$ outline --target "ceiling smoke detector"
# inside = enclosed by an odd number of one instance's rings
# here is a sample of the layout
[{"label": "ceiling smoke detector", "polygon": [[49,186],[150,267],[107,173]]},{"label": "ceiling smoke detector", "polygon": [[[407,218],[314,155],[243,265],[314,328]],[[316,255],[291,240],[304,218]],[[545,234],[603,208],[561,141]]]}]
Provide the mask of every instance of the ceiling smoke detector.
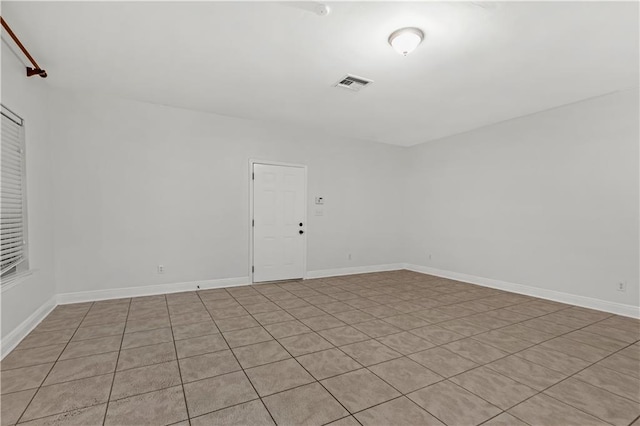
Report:
[{"label": "ceiling smoke detector", "polygon": [[352,91],[356,92],[373,83],[373,80],[368,79],[348,74],[338,81],[334,86],[335,87],[343,88]]}]

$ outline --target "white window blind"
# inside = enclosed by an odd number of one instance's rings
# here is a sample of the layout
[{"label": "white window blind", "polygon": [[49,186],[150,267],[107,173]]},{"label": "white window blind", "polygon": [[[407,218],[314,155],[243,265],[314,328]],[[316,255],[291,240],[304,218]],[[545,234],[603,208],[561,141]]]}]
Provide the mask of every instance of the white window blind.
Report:
[{"label": "white window blind", "polygon": [[25,153],[23,120],[2,105],[1,126],[1,154],[0,161],[1,169],[0,192],[0,275],[9,272],[26,259],[26,213],[25,190]]}]

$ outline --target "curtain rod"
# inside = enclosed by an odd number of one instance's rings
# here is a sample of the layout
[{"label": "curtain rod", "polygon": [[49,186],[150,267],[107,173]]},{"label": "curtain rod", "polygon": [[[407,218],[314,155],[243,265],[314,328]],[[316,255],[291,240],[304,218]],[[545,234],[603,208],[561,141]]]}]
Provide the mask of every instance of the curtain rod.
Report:
[{"label": "curtain rod", "polygon": [[11,29],[5,20],[0,15],[0,20],[3,27],[11,37],[16,44],[32,64],[35,68],[26,67],[26,73],[28,77],[38,75],[42,78],[46,78],[47,74],[45,70],[41,69],[35,60],[30,54]]}]

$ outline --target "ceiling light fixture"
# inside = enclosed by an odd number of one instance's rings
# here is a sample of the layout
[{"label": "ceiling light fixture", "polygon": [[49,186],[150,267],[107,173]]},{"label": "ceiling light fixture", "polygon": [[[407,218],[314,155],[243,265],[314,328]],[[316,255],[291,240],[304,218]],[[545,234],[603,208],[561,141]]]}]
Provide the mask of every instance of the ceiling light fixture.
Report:
[{"label": "ceiling light fixture", "polygon": [[411,27],[395,30],[389,37],[388,42],[397,52],[405,56],[412,52],[422,41],[424,37],[423,31],[418,28]]}]

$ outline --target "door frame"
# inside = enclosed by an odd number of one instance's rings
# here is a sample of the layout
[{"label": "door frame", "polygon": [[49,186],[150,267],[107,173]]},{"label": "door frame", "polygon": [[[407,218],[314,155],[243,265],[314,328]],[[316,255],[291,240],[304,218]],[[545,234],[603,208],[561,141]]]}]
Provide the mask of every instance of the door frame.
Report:
[{"label": "door frame", "polygon": [[303,280],[307,278],[307,267],[308,221],[307,219],[308,213],[308,199],[307,164],[300,164],[284,162],[265,160],[249,159],[248,177],[249,179],[249,212],[248,216],[249,238],[249,250],[248,273],[250,280],[250,284],[262,284],[260,283],[254,283],[253,263],[254,259],[254,228],[253,223],[254,217],[254,185],[253,174],[254,164],[302,168],[304,176],[304,197],[303,221],[307,224],[305,227],[305,232],[303,248]]}]

